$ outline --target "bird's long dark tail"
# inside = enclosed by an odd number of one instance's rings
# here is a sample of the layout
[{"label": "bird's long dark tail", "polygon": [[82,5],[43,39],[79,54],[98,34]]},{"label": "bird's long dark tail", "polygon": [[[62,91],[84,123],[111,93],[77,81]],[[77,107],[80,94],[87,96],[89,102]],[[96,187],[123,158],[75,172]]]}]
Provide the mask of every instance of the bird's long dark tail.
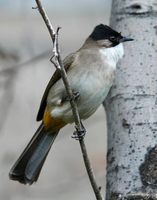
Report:
[{"label": "bird's long dark tail", "polygon": [[40,174],[40,172],[47,156],[52,145],[59,131],[54,133],[48,133],[45,129],[43,125],[44,124],[41,124],[25,149],[19,158],[15,163],[11,169],[9,175],[10,179],[18,181],[21,183],[26,184],[31,184],[34,182],[36,182]]}]

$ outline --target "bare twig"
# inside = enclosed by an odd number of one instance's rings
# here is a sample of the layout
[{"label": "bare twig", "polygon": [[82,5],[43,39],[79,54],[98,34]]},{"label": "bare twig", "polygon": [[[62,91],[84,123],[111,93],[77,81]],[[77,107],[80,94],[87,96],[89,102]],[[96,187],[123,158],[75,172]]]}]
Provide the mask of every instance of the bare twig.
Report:
[{"label": "bare twig", "polygon": [[51,24],[49,19],[40,1],[41,0],[36,0],[37,6],[40,13],[48,29],[50,35],[53,43],[54,43],[55,31]]},{"label": "bare twig", "polygon": [[[51,62],[55,63],[55,67],[59,69],[61,73],[62,80],[63,80],[68,97],[70,101],[71,107],[73,114],[75,122],[76,133],[78,134],[78,138],[79,138],[81,133],[85,131],[79,116],[77,105],[75,102],[75,98],[72,90],[69,83],[67,76],[60,53],[58,43],[58,35],[60,27],[56,29],[58,30],[55,32],[46,13],[45,12],[41,3],[40,0],[36,0],[37,5],[40,13],[49,31],[53,44],[53,54],[55,61],[54,60],[53,62],[51,58]],[[94,176],[92,168],[90,162],[87,152],[83,137],[80,139],[79,140],[81,149],[84,161],[89,178],[93,189],[97,200],[103,200],[103,198],[100,192],[100,187],[98,187]]]}]

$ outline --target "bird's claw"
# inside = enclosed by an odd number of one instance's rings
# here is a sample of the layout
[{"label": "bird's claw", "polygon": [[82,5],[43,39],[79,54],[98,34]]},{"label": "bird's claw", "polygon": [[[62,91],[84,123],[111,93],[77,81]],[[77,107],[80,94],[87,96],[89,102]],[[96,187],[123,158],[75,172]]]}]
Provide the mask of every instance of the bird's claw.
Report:
[{"label": "bird's claw", "polygon": [[80,95],[79,92],[73,90],[73,92],[72,90],[73,94],[72,98],[69,98],[67,95],[66,97],[62,99],[62,103],[64,101],[70,101],[74,100],[74,101],[78,99]]},{"label": "bird's claw", "polygon": [[84,137],[86,133],[84,130],[82,131],[78,131],[80,132],[76,131],[73,133],[73,136],[71,136],[72,138],[78,140],[82,140]]},{"label": "bird's claw", "polygon": [[76,91],[73,91],[73,96],[74,100],[76,100],[80,97],[80,93]]},{"label": "bird's claw", "polygon": [[85,137],[86,133],[86,130],[83,125],[81,130],[78,130],[76,126],[76,132],[75,130],[72,137],[73,138],[77,140],[81,140]]}]

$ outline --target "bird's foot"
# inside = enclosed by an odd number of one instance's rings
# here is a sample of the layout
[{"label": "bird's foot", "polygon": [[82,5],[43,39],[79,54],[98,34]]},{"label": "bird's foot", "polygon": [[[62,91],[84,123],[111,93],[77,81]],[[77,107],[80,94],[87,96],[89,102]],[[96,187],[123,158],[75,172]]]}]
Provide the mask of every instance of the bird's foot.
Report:
[{"label": "bird's foot", "polygon": [[76,101],[80,96],[80,93],[76,91],[73,90],[73,92],[72,90],[73,94],[72,98],[66,97],[67,102],[68,101],[72,101],[72,100]]},{"label": "bird's foot", "polygon": [[80,96],[79,92],[73,90],[73,92],[72,90],[73,94],[72,98],[70,98],[67,96],[62,99],[62,102],[67,101],[72,101],[72,100],[76,101]]},{"label": "bird's foot", "polygon": [[83,140],[86,134],[86,130],[81,122],[82,129],[81,127],[81,130],[78,130],[77,126],[76,128],[75,126],[76,130],[77,131],[74,131],[72,138],[76,139],[77,140]]},{"label": "bird's foot", "polygon": [[74,100],[76,100],[80,97],[80,93],[76,91],[73,90],[73,96]]}]

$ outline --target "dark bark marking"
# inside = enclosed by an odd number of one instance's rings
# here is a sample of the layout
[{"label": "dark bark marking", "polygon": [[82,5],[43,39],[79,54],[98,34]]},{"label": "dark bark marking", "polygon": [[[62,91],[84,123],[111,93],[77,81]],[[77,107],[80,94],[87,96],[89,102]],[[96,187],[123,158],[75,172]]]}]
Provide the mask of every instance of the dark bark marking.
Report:
[{"label": "dark bark marking", "polygon": [[125,5],[121,8],[120,12],[116,13],[122,15],[129,15],[134,16],[145,17],[156,16],[157,14],[157,10],[153,8],[155,7],[151,6],[148,4],[140,2],[130,2],[130,5],[126,6]]},{"label": "dark bark marking", "polygon": [[140,171],[141,180],[144,187],[148,186],[153,189],[156,188],[157,188],[157,144],[156,146],[150,149],[148,149],[147,154],[145,156],[145,160],[141,165],[139,168],[139,173]]},{"label": "dark bark marking", "polygon": [[122,119],[122,126],[125,128],[130,128],[130,124],[128,123],[126,119]]},{"label": "dark bark marking", "polygon": [[157,25],[155,27],[154,25],[155,32],[157,36]]},{"label": "dark bark marking", "polygon": [[144,193],[132,194],[126,194],[125,196],[119,193],[112,193],[111,196],[110,200],[157,200],[157,197],[155,195],[149,194],[149,195]]}]

